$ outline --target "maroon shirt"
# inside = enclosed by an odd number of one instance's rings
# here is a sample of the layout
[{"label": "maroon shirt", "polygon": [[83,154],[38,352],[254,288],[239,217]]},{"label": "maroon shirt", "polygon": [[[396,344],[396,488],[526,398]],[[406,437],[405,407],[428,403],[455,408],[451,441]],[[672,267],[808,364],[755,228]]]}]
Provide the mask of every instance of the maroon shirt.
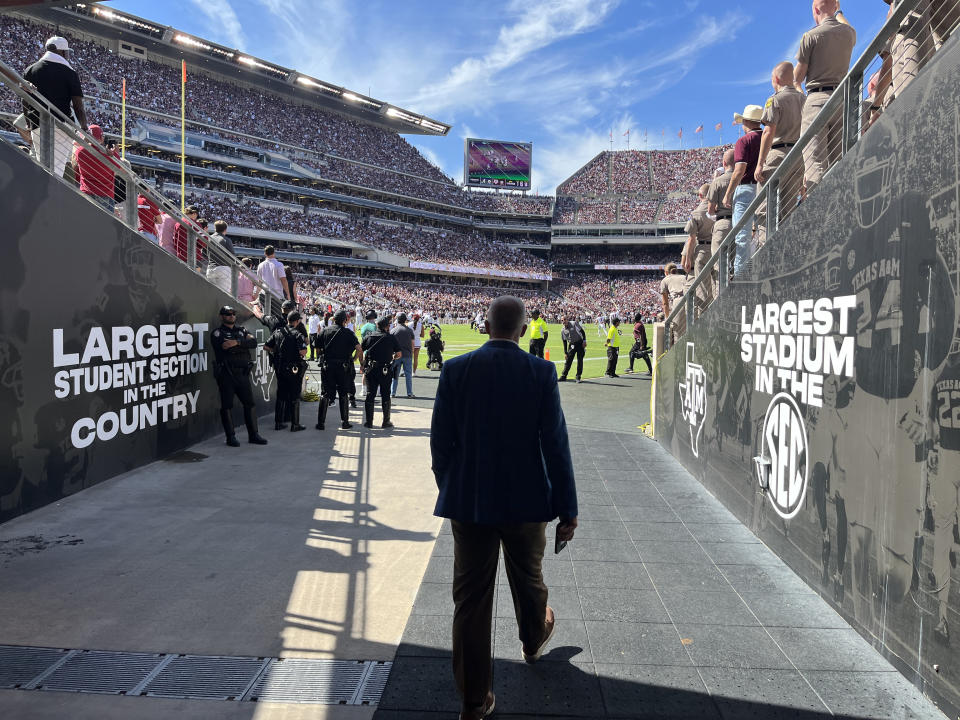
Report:
[{"label": "maroon shirt", "polygon": [[734,163],[746,163],[746,171],[740,182],[741,185],[746,184],[756,184],[755,173],[758,161],[762,136],[762,128],[754,131],[749,131],[737,141],[734,150],[735,153],[734,158]]}]

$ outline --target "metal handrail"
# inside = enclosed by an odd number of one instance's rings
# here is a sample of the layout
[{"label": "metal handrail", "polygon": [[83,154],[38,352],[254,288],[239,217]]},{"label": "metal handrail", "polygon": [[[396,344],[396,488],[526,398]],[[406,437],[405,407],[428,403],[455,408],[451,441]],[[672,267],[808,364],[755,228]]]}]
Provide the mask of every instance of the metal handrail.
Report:
[{"label": "metal handrail", "polygon": [[[904,0],[893,11],[883,26],[831,95],[816,118],[766,181],[739,221],[733,225],[719,246],[687,289],[682,302],[677,302],[665,320],[665,350],[671,346],[671,327],[680,313],[685,311],[687,331],[694,326],[696,320],[693,306],[697,288],[712,278],[713,269],[720,263],[722,268],[727,268],[737,234],[752,224],[757,211],[763,204],[767,203],[767,243],[771,242],[778,224],[779,188],[781,182],[790,174],[796,172],[797,163],[802,161],[804,150],[813,138],[831,121],[842,106],[845,111],[842,116],[843,134],[840,157],[846,154],[858,141],[860,132],[850,133],[850,118],[859,119],[859,104],[862,99],[863,80],[865,72],[893,35],[898,31],[903,20],[920,4],[921,0]],[[719,272],[718,296],[727,286],[727,272]]]},{"label": "metal handrail", "polygon": [[[212,284],[225,291],[253,313],[253,304],[237,294],[241,274],[249,280],[263,298],[263,315],[270,315],[284,300],[272,292],[234,255],[224,249],[206,232],[182,214],[179,209],[164,196],[146,183],[119,159],[109,154],[95,138],[62,113],[37,91],[35,87],[4,62],[0,60],[0,82],[16,95],[25,107],[38,114],[41,146],[32,158],[49,173],[57,177],[52,168],[55,160],[53,148],[54,131],[58,129],[69,137],[76,145],[84,148],[91,153],[116,176],[121,178],[125,187],[125,197],[120,215],[111,215],[139,235],[138,196],[149,198],[160,211],[171,216],[187,229],[187,247],[184,260],[174,253],[170,256],[194,270],[200,270],[197,261],[198,241],[206,250],[207,256],[215,261],[215,265],[230,268],[230,290],[205,278]],[[68,184],[75,191],[79,193],[77,186]],[[105,208],[98,206],[101,211],[108,212]]]}]

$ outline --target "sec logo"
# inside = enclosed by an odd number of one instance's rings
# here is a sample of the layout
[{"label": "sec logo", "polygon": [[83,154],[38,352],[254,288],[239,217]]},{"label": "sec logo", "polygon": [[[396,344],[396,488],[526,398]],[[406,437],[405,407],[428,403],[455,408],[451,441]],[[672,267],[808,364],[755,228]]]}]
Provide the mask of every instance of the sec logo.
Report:
[{"label": "sec logo", "polygon": [[766,412],[761,437],[762,453],[769,461],[769,475],[767,479],[767,495],[775,511],[785,519],[790,519],[797,515],[803,505],[808,479],[807,452],[808,447],[805,424],[798,405],[790,394],[782,392],[774,396]]}]

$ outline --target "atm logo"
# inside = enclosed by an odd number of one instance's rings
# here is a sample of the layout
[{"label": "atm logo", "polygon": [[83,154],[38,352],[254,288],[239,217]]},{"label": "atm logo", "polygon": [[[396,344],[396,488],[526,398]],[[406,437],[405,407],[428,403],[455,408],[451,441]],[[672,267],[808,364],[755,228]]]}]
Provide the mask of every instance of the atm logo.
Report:
[{"label": "atm logo", "polygon": [[265,401],[268,402],[271,400],[271,387],[275,373],[270,361],[269,355],[263,344],[265,332],[261,329],[257,329],[256,334],[258,342],[254,363],[250,377],[251,382],[255,390],[259,389]]},{"label": "atm logo", "polygon": [[681,412],[683,419],[689,424],[691,449],[695,457],[699,457],[699,443],[702,433],[706,412],[706,379],[705,372],[702,366],[694,362],[695,356],[695,348],[693,343],[687,343],[685,378],[678,386],[681,402]]},{"label": "atm logo", "polygon": [[808,449],[806,428],[799,407],[793,397],[782,391],[772,398],[765,417],[761,437],[761,451],[768,473],[766,480],[766,493],[775,511],[785,519],[790,519],[797,515],[803,505],[808,481]]}]

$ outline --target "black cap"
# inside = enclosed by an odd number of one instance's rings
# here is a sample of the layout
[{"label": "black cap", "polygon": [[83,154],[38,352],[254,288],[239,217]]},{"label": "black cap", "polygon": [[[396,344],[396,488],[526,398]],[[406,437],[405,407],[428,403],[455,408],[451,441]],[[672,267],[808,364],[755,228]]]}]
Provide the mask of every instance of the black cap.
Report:
[{"label": "black cap", "polygon": [[531,315],[534,319],[538,319],[540,315],[540,311],[535,309],[536,310],[532,310]]},{"label": "black cap", "polygon": [[285,300],[282,305],[282,309],[285,313],[295,308],[295,303],[290,300]]},{"label": "black cap", "polygon": [[225,305],[220,308],[219,313],[221,315],[236,314],[235,309],[229,305]]},{"label": "black cap", "polygon": [[377,313],[373,310],[371,310],[366,313],[365,319],[369,320],[373,320],[377,318]]}]

